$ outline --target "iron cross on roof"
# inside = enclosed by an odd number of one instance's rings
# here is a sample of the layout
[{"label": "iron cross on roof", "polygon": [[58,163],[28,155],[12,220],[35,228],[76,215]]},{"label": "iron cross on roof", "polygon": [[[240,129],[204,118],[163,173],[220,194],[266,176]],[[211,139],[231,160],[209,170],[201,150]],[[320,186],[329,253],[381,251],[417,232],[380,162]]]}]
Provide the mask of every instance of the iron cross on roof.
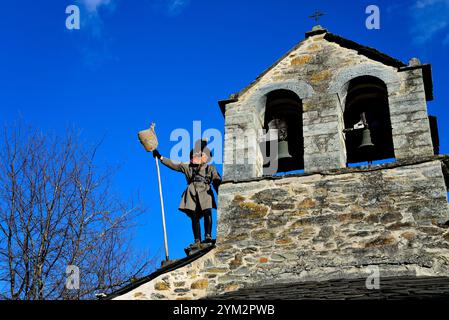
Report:
[{"label": "iron cross on roof", "polygon": [[321,17],[322,17],[327,14],[324,13],[319,11],[314,11],[316,12],[312,15],[308,17],[314,19],[315,19],[316,23],[318,24]]}]

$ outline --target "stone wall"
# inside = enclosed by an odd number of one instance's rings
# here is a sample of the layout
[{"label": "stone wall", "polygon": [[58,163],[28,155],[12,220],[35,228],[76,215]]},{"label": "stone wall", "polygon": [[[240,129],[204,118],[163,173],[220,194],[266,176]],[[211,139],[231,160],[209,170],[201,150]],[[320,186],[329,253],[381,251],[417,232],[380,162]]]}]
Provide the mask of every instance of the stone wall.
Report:
[{"label": "stone wall", "polygon": [[393,139],[395,150],[395,155],[397,159],[404,159],[417,156],[433,155],[433,147],[428,116],[425,92],[421,69],[417,69],[401,72],[400,74],[402,79],[400,89],[390,94],[389,100]]},{"label": "stone wall", "polygon": [[220,204],[218,238],[220,246],[215,255],[220,267],[229,267],[231,271],[218,279],[232,281],[241,285],[247,284],[325,279],[356,276],[363,274],[365,265],[379,265],[383,276],[393,276],[403,272],[415,274],[449,274],[449,232],[438,224],[449,220],[447,194],[440,160],[413,165],[345,169],[318,174],[288,177],[276,180],[263,180],[245,183],[225,184],[220,191]]},{"label": "stone wall", "polygon": [[303,132],[304,142],[305,167],[308,172],[317,172],[330,169],[339,168],[343,168],[346,166],[345,141],[343,130],[345,129],[343,117],[342,106],[338,95],[334,93],[326,95],[318,95],[303,100],[303,114],[304,128]]},{"label": "stone wall", "polygon": [[449,220],[447,196],[441,157],[409,163],[395,163],[376,166],[326,171],[319,174],[305,174],[235,183],[224,183],[220,189],[218,219],[217,248],[190,265],[159,277],[117,299],[197,299],[239,289],[243,287],[301,281],[364,277],[372,272],[366,267],[374,265],[380,267],[380,277],[403,275],[426,275],[433,276],[449,274],[449,231],[440,224]]}]

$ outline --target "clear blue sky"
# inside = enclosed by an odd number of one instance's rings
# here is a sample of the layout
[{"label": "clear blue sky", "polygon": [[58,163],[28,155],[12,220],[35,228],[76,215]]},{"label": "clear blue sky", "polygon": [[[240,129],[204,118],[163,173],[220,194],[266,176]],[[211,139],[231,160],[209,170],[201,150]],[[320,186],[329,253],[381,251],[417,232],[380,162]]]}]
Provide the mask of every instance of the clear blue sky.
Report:
[{"label": "clear blue sky", "polygon": [[[135,242],[138,249],[150,249],[156,254],[162,247],[162,236],[154,161],[142,148],[136,139],[137,132],[156,120],[161,154],[167,154],[175,142],[170,142],[170,132],[178,127],[192,130],[192,121],[201,119],[204,128],[223,128],[224,121],[216,102],[241,89],[304,37],[304,33],[315,24],[307,17],[317,9],[329,13],[320,23],[333,33],[380,50],[405,62],[415,56],[433,65],[435,100],[429,104],[429,112],[439,117],[442,154],[449,152],[448,125],[449,117],[446,109],[449,105],[448,75],[449,41],[449,0],[371,1],[227,0],[41,0],[0,1],[0,119],[2,123],[21,119],[47,131],[63,132],[66,127],[73,125],[83,130],[83,139],[96,142],[106,135],[99,160],[123,166],[115,182],[116,189],[125,199],[140,191],[149,209],[140,219]],[[192,239],[189,221],[177,208],[185,183],[183,176],[162,168],[170,251],[173,258],[183,258],[183,249]],[[81,31],[65,29],[65,7],[77,3],[81,9]],[[365,29],[365,8],[372,3],[381,8],[381,30]]]}]

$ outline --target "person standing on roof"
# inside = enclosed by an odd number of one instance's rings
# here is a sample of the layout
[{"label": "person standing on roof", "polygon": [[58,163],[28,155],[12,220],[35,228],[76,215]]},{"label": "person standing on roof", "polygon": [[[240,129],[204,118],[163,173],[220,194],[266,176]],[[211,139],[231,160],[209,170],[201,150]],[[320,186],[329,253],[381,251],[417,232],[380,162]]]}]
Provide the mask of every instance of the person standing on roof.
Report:
[{"label": "person standing on roof", "polygon": [[201,248],[201,234],[200,219],[204,218],[204,226],[205,238],[203,243],[212,243],[212,210],[217,208],[215,198],[211,187],[211,183],[217,193],[222,180],[214,165],[209,164],[213,157],[212,153],[208,147],[206,140],[198,140],[195,144],[194,148],[190,153],[190,163],[176,163],[168,158],[162,156],[157,149],[153,151],[153,156],[159,158],[164,165],[173,170],[184,174],[188,185],[182,195],[181,202],[178,209],[183,212],[191,219],[194,242],[190,247],[197,248]]}]

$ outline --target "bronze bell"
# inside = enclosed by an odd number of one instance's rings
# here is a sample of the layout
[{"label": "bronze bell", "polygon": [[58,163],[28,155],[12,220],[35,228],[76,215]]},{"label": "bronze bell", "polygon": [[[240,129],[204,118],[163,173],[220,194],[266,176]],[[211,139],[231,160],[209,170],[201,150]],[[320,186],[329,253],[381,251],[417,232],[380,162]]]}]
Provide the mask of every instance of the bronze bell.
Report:
[{"label": "bronze bell", "polygon": [[368,128],[364,128],[366,129],[363,129],[362,137],[362,141],[359,147],[357,148],[365,150],[368,149],[375,147],[375,146],[372,142],[370,129]]},{"label": "bronze bell", "polygon": [[269,128],[272,129],[277,129],[278,131],[278,150],[277,159],[279,160],[284,159],[288,159],[293,158],[291,154],[289,152],[288,141],[288,137],[287,133],[288,131],[288,127],[287,122],[283,119],[273,119],[269,124]]},{"label": "bronze bell", "polygon": [[292,158],[292,157],[289,152],[288,147],[288,141],[279,141],[278,144],[278,160],[283,159]]}]

